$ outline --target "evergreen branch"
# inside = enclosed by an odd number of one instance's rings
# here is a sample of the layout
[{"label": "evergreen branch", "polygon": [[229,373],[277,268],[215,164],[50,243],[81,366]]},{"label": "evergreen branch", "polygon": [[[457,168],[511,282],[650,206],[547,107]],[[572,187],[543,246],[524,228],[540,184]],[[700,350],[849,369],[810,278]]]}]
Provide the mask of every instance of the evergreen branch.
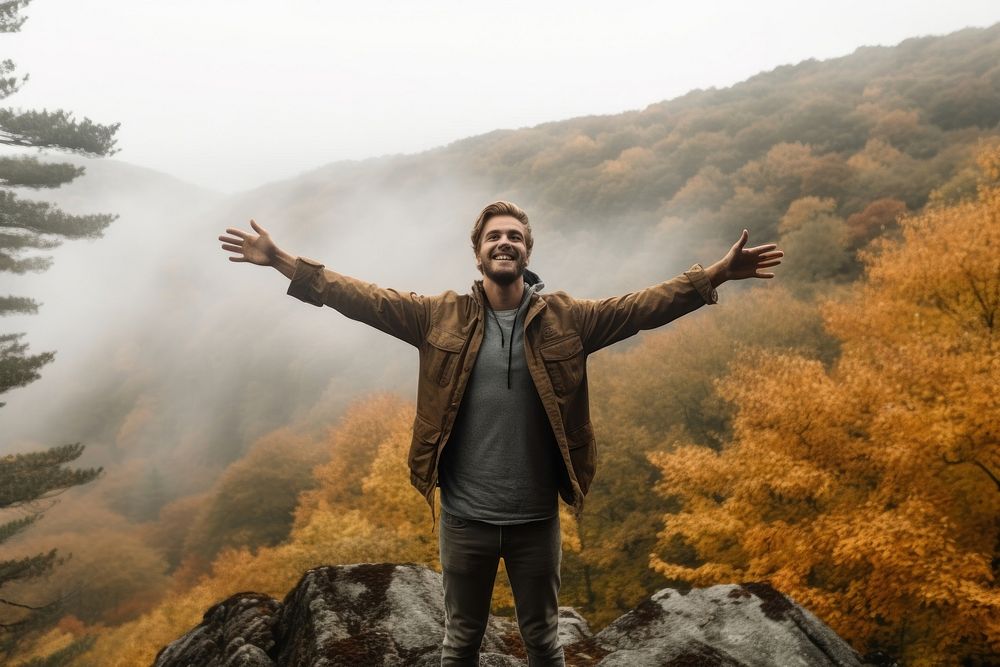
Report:
[{"label": "evergreen branch", "polygon": [[16,251],[24,248],[47,249],[51,249],[61,245],[61,240],[55,239],[48,239],[34,232],[25,232],[14,234],[8,234],[0,231],[0,249],[8,249]]},{"label": "evergreen branch", "polygon": [[19,16],[20,11],[26,7],[32,0],[7,0],[0,3],[0,32],[18,32],[27,18]]},{"label": "evergreen branch", "polygon": [[0,185],[29,187],[34,188],[56,188],[72,181],[85,172],[85,168],[67,163],[48,163],[39,161],[37,157],[29,156],[7,156],[0,158]]},{"label": "evergreen branch", "polygon": [[[7,296],[0,296],[0,316],[11,313],[34,314],[38,312],[39,303],[33,299],[26,297],[18,297],[9,295]],[[4,342],[1,337],[0,342]]]},{"label": "evergreen branch", "polygon": [[120,127],[120,123],[105,125],[98,124],[85,117],[82,121],[75,121],[71,113],[60,110],[52,111],[18,111],[8,108],[0,110],[0,144],[15,146],[55,148],[84,155],[105,156],[116,153],[114,135]]},{"label": "evergreen branch", "polygon": [[0,190],[0,228],[22,229],[37,233],[58,235],[70,238],[79,238],[84,237],[99,238],[106,227],[119,216],[106,214],[71,215],[46,202],[31,201],[20,198],[10,191]]},{"label": "evergreen branch", "polygon": [[14,560],[0,561],[0,587],[11,582],[29,580],[39,577],[45,574],[62,561],[57,555],[57,549],[52,549],[46,553]]},{"label": "evergreen branch", "polygon": [[70,487],[90,482],[101,474],[104,468],[68,469],[60,466],[79,457],[85,448],[79,442],[51,448],[42,452],[33,452],[10,455],[0,458],[0,478],[6,482],[0,489],[0,508],[15,507],[36,499],[51,497],[51,492],[56,491],[61,492]]},{"label": "evergreen branch", "polygon": [[0,525],[0,544],[21,532],[34,523],[41,517],[41,513],[35,513]]},{"label": "evergreen branch", "polygon": [[7,59],[0,62],[0,99],[4,99],[20,90],[21,86],[28,81],[29,77],[27,74],[19,80],[17,76],[8,76],[13,74],[16,69],[16,64],[11,60]]},{"label": "evergreen branch", "polygon": [[[24,386],[40,378],[39,368],[53,360],[56,352],[45,352],[34,355],[25,355],[29,344],[17,342],[23,333],[0,335],[0,395],[13,388]],[[1,472],[0,479],[4,479]],[[5,404],[0,403],[0,408]]]},{"label": "evergreen branch", "polygon": [[5,604],[11,606],[32,610],[41,610],[49,607],[54,603],[49,603],[45,605],[37,606],[33,606],[15,602],[0,598],[0,604]]},{"label": "evergreen branch", "polygon": [[18,259],[4,252],[0,252],[0,272],[8,272],[22,274],[30,271],[41,272],[50,268],[53,260],[49,257],[33,257],[22,259]]}]

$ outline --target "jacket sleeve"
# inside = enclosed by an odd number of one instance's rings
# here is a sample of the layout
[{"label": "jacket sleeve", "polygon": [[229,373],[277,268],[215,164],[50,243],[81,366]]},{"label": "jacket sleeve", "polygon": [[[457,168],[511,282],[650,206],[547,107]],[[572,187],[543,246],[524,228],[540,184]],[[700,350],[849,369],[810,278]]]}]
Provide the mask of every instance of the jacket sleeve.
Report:
[{"label": "jacket sleeve", "polygon": [[584,349],[588,354],[634,335],[639,331],[659,327],[704,305],[717,303],[717,292],[700,264],[695,264],[687,271],[672,279],[639,291],[616,297],[596,300],[577,300],[578,319]]},{"label": "jacket sleeve", "polygon": [[421,346],[429,327],[430,305],[426,297],[411,292],[405,294],[392,289],[388,289],[325,269],[324,265],[313,260],[299,257],[287,293],[307,303],[320,307],[324,305],[332,307],[350,319],[362,322],[416,346]]}]

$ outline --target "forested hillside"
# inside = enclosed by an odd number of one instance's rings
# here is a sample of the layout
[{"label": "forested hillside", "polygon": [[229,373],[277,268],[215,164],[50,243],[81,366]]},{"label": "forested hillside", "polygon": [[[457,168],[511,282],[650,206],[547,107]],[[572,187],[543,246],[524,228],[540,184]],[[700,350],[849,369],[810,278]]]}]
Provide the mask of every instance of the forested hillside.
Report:
[{"label": "forested hillside", "polygon": [[[844,58],[781,67],[724,90],[697,91],[635,112],[563,121],[469,138],[426,153],[330,165],[287,182],[270,184],[219,207],[219,232],[247,209],[285,217],[298,243],[328,235],[351,273],[378,280],[408,273],[426,285],[443,285],[451,260],[429,267],[429,253],[453,253],[471,267],[467,230],[481,205],[497,197],[515,200],[531,214],[547,282],[585,297],[668,278],[665,257],[712,261],[748,227],[752,243],[777,242],[786,255],[773,280],[721,286],[719,304],[590,359],[589,372],[599,468],[580,524],[565,513],[562,604],[576,606],[599,629],[657,588],[764,579],[809,608],[863,653],[881,650],[915,665],[984,664],[999,653],[1000,461],[996,318],[1000,310],[1000,156],[1000,25],[860,50]],[[206,607],[237,591],[254,590],[280,598],[311,565],[371,561],[417,562],[440,567],[426,503],[409,484],[406,455],[413,415],[411,349],[380,347],[372,331],[311,323],[297,340],[270,304],[236,294],[219,309],[221,288],[202,296],[203,281],[189,276],[168,306],[200,313],[182,361],[170,356],[169,337],[155,338],[160,355],[109,355],[146,398],[134,405],[116,391],[123,377],[102,374],[72,409],[100,415],[111,444],[108,485],[78,492],[14,545],[28,554],[50,544],[71,545],[76,561],[34,592],[42,599],[59,590],[78,589],[58,626],[37,640],[32,656],[94,641],[74,664],[149,664],[159,647],[196,625]],[[160,369],[186,378],[184,398],[231,427],[225,439],[193,408],[183,416],[156,387]],[[500,573],[493,610],[512,614],[510,589]],[[202,350],[239,346],[240,359],[218,361]],[[225,397],[211,392],[229,371],[241,378]],[[379,263],[385,248],[412,254],[387,268]],[[443,222],[436,217],[449,200],[457,212]]]}]

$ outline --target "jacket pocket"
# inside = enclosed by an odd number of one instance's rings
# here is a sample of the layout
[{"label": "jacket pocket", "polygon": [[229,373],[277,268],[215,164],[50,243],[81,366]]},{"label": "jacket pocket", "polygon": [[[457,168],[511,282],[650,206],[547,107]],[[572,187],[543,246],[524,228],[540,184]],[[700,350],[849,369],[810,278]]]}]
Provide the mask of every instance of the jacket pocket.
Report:
[{"label": "jacket pocket", "polygon": [[596,443],[591,422],[589,420],[586,424],[567,433],[569,452],[575,475],[583,494],[587,494],[594,477],[596,468]]},{"label": "jacket pocket", "polygon": [[411,473],[411,482],[419,486],[418,481],[422,483],[421,491],[429,483],[435,463],[437,445],[440,434],[438,428],[429,423],[418,414],[414,420],[413,433],[408,458],[408,462]]},{"label": "jacket pocket", "polygon": [[582,342],[578,336],[573,335],[542,347],[539,351],[542,357],[554,390],[559,395],[564,396],[569,394],[578,386],[584,375],[585,357]]},{"label": "jacket pocket", "polygon": [[433,326],[426,337],[429,344],[427,351],[427,365],[428,373],[432,381],[443,387],[449,386],[452,382],[465,341],[462,336]]}]

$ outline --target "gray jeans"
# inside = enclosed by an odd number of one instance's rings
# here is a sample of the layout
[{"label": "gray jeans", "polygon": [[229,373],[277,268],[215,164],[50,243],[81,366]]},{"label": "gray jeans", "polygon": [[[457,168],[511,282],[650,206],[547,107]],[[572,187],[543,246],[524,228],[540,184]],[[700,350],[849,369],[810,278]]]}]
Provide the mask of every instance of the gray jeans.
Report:
[{"label": "gray jeans", "polygon": [[441,665],[479,665],[479,655],[489,616],[492,595],[500,557],[504,560],[514,597],[517,622],[528,654],[529,667],[564,666],[564,653],[558,638],[558,594],[560,586],[561,540],[559,517],[513,525],[498,525],[456,517],[442,508],[439,541],[443,574],[446,616]]}]

